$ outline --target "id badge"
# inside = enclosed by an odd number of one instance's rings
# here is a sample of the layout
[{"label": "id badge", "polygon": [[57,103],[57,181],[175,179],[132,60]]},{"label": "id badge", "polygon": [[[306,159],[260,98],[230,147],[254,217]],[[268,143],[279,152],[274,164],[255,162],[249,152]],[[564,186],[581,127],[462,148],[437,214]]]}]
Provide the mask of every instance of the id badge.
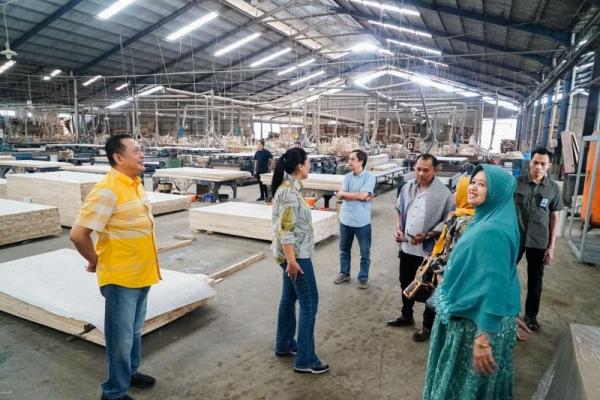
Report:
[{"label": "id badge", "polygon": [[549,203],[549,199],[548,198],[544,198],[541,200],[540,207],[545,209],[548,208]]}]

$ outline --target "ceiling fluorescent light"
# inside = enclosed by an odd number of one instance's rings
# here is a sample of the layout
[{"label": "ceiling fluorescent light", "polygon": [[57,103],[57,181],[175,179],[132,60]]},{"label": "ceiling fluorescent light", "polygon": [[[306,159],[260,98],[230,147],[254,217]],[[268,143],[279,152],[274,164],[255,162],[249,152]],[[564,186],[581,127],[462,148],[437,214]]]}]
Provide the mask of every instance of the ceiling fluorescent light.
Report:
[{"label": "ceiling fluorescent light", "polygon": [[266,63],[276,58],[288,53],[293,49],[290,48],[286,48],[284,49],[269,55],[250,64],[250,67],[256,67]]},{"label": "ceiling fluorescent light", "polygon": [[85,86],[87,86],[93,83],[103,77],[101,75],[97,75],[83,83],[82,85]]},{"label": "ceiling fluorescent light", "polygon": [[372,80],[380,77],[387,74],[389,72],[386,70],[379,70],[381,71],[370,72],[366,74],[360,76],[354,79],[354,83],[361,85],[364,85]]},{"label": "ceiling fluorescent light", "polygon": [[113,103],[107,106],[106,108],[110,109],[114,109],[120,107],[129,103],[129,101],[127,100],[122,100]]},{"label": "ceiling fluorescent light", "polygon": [[402,14],[416,16],[420,16],[420,13],[417,11],[390,5],[380,3],[367,0],[349,0],[354,2],[363,4],[364,5],[378,8],[382,10],[389,11],[397,12]]},{"label": "ceiling fluorescent light", "polygon": [[322,87],[324,86],[326,87],[332,85],[337,82],[341,80],[341,78],[337,77],[318,85]]},{"label": "ceiling fluorescent light", "polygon": [[45,76],[44,75],[42,79],[45,81],[47,81],[51,80],[51,77],[48,75]]},{"label": "ceiling fluorescent light", "polygon": [[284,75],[295,70],[299,67],[303,67],[311,64],[315,62],[317,60],[313,58],[311,58],[301,63],[296,66],[291,66],[277,73],[277,77],[278,76]]},{"label": "ceiling fluorescent light", "polygon": [[58,75],[62,72],[60,69],[56,69],[50,73],[50,77],[54,77]]},{"label": "ceiling fluorescent light", "polygon": [[119,91],[123,89],[128,86],[128,83],[125,83],[121,85],[116,88],[117,91]]},{"label": "ceiling fluorescent light", "polygon": [[378,21],[369,20],[369,23],[375,25],[384,27],[388,29],[396,30],[401,32],[413,34],[417,36],[427,37],[428,38],[432,38],[432,35],[426,32],[411,29],[402,27],[400,26],[390,24],[378,22]]},{"label": "ceiling fluorescent light", "polygon": [[123,9],[131,4],[137,0],[119,0],[115,2],[110,6],[97,15],[98,17],[99,18],[104,20],[108,19]]},{"label": "ceiling fluorescent light", "polygon": [[4,72],[10,68],[15,64],[16,64],[16,61],[12,60],[8,61],[1,66],[0,67],[0,74],[4,73]]},{"label": "ceiling fluorescent light", "polygon": [[212,12],[208,14],[185,26],[173,33],[167,36],[166,40],[170,41],[174,41],[194,30],[207,23],[218,17],[220,15],[216,12]]},{"label": "ceiling fluorescent light", "polygon": [[235,49],[240,47],[249,42],[261,36],[261,33],[255,33],[251,35],[244,38],[225,47],[219,50],[214,53],[214,56],[221,56]]},{"label": "ceiling fluorescent light", "polygon": [[290,86],[293,86],[311,79],[320,75],[325,74],[325,70],[321,70],[314,73],[310,74],[298,79],[291,82],[290,81]]},{"label": "ceiling fluorescent light", "polygon": [[405,42],[399,41],[392,39],[386,39],[388,43],[391,43],[398,46],[410,48],[410,49],[415,50],[421,51],[432,54],[437,55],[442,55],[442,52],[437,50]]},{"label": "ceiling fluorescent light", "polygon": [[142,97],[147,96],[151,94],[155,93],[164,89],[164,86],[160,85],[145,90],[141,92],[136,96],[138,97]]}]

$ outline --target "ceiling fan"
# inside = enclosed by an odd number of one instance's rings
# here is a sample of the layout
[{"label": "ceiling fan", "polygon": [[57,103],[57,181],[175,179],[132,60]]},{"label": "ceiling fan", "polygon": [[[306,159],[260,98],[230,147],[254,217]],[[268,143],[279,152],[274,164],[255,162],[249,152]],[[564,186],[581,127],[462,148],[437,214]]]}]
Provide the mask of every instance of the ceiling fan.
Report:
[{"label": "ceiling fan", "polygon": [[4,5],[3,8],[3,14],[5,30],[6,38],[5,49],[1,51],[0,50],[0,54],[5,56],[7,60],[9,60],[13,57],[18,55],[18,53],[12,50],[10,47],[8,32],[8,28],[6,20],[6,5]]}]

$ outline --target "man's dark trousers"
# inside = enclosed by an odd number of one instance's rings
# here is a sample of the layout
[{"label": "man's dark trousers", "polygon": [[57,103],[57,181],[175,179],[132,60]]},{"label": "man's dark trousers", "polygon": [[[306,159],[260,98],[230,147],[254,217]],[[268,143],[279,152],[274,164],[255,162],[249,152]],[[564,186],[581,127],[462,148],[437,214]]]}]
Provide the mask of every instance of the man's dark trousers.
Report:
[{"label": "man's dark trousers", "polygon": [[[402,290],[402,302],[403,304],[401,313],[404,318],[409,319],[413,319],[413,309],[415,301],[407,298],[404,294],[404,289],[406,289],[414,279],[417,271],[423,261],[423,257],[416,256],[400,251],[399,278]],[[423,314],[423,326],[431,331],[435,317],[435,312],[425,306],[425,310]]]}]

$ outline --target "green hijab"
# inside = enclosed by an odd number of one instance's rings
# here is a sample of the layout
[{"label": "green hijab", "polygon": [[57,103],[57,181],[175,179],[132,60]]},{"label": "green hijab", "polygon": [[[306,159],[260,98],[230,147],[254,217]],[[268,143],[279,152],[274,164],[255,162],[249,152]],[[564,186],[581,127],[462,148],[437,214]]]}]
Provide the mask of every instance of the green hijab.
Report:
[{"label": "green hijab", "polygon": [[506,316],[517,316],[520,310],[520,290],[516,267],[519,245],[519,235],[514,198],[516,183],[515,179],[499,167],[485,164],[477,166],[471,176],[471,180],[480,170],[485,172],[487,183],[487,191],[486,200],[475,209],[475,217],[451,253],[444,276],[444,280],[436,297],[437,310],[446,317],[455,316],[471,319],[482,331],[495,333],[499,331],[502,318]]}]

